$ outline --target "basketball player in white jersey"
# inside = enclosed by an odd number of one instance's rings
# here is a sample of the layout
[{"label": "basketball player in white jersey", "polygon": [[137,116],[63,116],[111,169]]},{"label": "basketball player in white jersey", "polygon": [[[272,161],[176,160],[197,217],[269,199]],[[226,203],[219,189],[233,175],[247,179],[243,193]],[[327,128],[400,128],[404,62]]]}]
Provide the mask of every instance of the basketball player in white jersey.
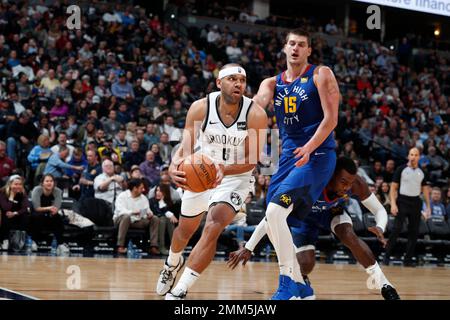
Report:
[{"label": "basketball player in white jersey", "polygon": [[[220,71],[216,83],[220,91],[211,93],[207,97],[194,102],[188,112],[181,145],[173,158],[168,172],[175,183],[185,189],[185,173],[177,170],[178,164],[186,157],[195,152],[200,152],[210,157],[216,165],[217,175],[215,187],[203,192],[195,193],[186,190],[183,195],[179,225],[174,231],[168,257],[160,274],[156,290],[159,295],[166,295],[166,300],[183,299],[191,287],[213,259],[216,251],[217,240],[224,229],[232,220],[241,207],[250,190],[252,182],[252,172],[258,160],[266,138],[267,118],[265,111],[251,99],[243,96],[246,86],[246,74],[244,69],[236,64],[227,64]],[[191,252],[185,269],[176,286],[171,290],[178,272],[184,265],[183,251],[188,242],[199,226],[204,212],[207,212],[206,222],[200,239]],[[195,136],[198,131],[200,136]]]}]

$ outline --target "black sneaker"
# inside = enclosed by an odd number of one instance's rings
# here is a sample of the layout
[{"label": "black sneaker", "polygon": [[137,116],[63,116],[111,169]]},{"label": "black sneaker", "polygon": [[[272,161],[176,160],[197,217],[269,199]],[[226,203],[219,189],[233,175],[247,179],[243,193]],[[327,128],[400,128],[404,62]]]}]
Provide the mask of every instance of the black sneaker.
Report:
[{"label": "black sneaker", "polygon": [[384,299],[387,300],[400,300],[400,298],[395,288],[389,285],[386,284],[382,287],[381,292],[381,293]]}]

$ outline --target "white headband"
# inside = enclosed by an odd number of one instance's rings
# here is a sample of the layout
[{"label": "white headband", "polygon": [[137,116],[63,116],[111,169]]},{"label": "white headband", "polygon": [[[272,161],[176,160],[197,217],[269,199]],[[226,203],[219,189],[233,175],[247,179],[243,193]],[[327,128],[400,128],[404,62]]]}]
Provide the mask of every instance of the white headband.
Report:
[{"label": "white headband", "polygon": [[234,67],[229,67],[224,69],[220,71],[219,72],[218,78],[221,79],[228,76],[236,74],[240,74],[246,77],[246,74],[245,69],[239,66],[232,66]]},{"label": "white headband", "polygon": [[13,174],[15,175],[10,176],[8,180],[10,182],[12,182],[13,180],[20,179],[21,181],[22,177],[20,175],[16,174]]}]

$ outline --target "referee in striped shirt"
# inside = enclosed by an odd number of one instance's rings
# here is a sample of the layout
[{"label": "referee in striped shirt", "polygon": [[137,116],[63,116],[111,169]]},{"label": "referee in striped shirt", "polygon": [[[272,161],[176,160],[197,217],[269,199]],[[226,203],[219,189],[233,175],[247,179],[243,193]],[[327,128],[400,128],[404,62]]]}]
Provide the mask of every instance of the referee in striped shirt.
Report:
[{"label": "referee in striped shirt", "polygon": [[405,218],[408,218],[408,241],[403,265],[415,267],[415,264],[412,259],[414,255],[417,240],[418,236],[421,216],[422,204],[420,196],[423,193],[426,205],[425,213],[426,217],[431,215],[430,202],[430,192],[427,175],[419,166],[420,151],[416,148],[409,149],[408,159],[408,163],[397,168],[394,174],[390,190],[391,210],[392,215],[397,217],[395,219],[394,227],[388,241],[384,260],[384,264],[388,265],[391,254],[396,244],[398,236],[401,231]]}]

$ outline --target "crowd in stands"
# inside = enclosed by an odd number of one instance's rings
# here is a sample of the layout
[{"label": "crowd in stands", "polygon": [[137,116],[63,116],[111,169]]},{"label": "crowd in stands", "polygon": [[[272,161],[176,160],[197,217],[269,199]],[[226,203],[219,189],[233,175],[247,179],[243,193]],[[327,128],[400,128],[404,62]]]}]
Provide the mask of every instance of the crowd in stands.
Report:
[{"label": "crowd in stands", "polygon": [[[149,229],[151,254],[167,253],[167,235],[171,236],[179,216],[180,191],[171,182],[167,172],[173,148],[180,140],[187,112],[192,102],[215,90],[215,79],[221,66],[232,61],[246,67],[248,78],[247,96],[254,96],[262,79],[282,72],[286,61],[282,53],[284,35],[275,32],[242,34],[232,33],[228,27],[200,26],[185,38],[155,14],[150,16],[138,7],[104,4],[83,8],[82,30],[70,30],[65,26],[66,8],[56,1],[47,6],[43,1],[29,3],[4,2],[0,4],[0,176],[3,187],[0,192],[1,227],[0,240],[7,247],[8,230],[25,229],[35,238],[41,229],[51,230],[62,245],[61,232],[62,221],[58,214],[63,196],[82,201],[93,198],[105,201],[113,212],[114,225],[118,228],[117,246],[120,253],[126,252],[125,239],[128,228]],[[448,216],[450,211],[449,166],[450,152],[449,105],[450,81],[448,61],[437,53],[418,57],[412,55],[412,48],[406,37],[396,52],[372,41],[360,42],[349,41],[330,46],[319,33],[314,33],[311,63],[325,63],[332,68],[341,87],[342,98],[339,123],[336,132],[339,154],[351,157],[360,164],[360,171],[385,206],[389,206],[389,186],[395,168],[405,162],[408,149],[415,145],[422,153],[420,164],[429,174],[433,188],[433,214]],[[241,216],[236,217],[235,225],[244,227],[256,225],[264,214],[264,200],[271,177],[260,174],[259,168],[255,173],[255,187]],[[270,128],[276,129],[273,104],[267,107]],[[239,241],[243,241],[242,228],[234,227]],[[327,25],[322,28],[331,35],[333,28]]]}]

